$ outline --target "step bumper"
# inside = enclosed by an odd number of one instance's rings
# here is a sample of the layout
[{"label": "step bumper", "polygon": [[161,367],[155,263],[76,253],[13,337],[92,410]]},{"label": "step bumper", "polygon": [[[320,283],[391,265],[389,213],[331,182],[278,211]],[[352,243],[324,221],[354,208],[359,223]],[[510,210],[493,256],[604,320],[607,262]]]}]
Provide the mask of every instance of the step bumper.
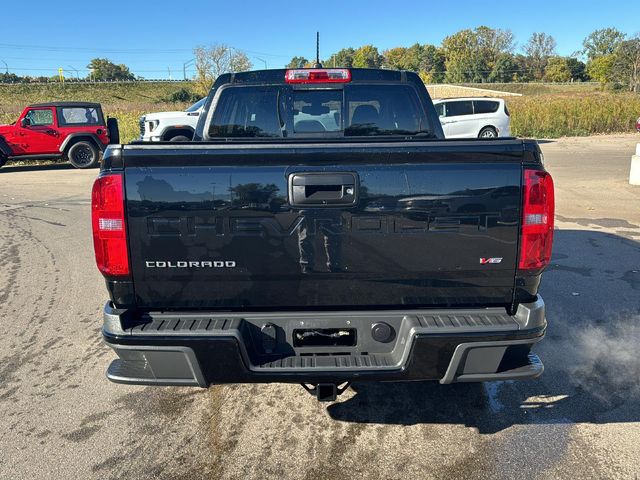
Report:
[{"label": "step bumper", "polygon": [[[509,316],[501,309],[346,312],[226,313],[138,313],[114,309],[109,303],[105,308],[103,334],[105,341],[119,356],[108,368],[107,377],[117,383],[152,385],[206,386],[224,383],[266,383],[270,382],[307,383],[362,381],[400,381],[435,380],[441,383],[469,382],[536,378],[543,373],[542,361],[529,349],[544,337],[546,326],[543,301],[539,297],[536,302],[521,305],[515,315]],[[296,346],[293,337],[303,326],[306,330],[323,329],[351,329],[356,339],[353,345]],[[382,343],[373,337],[372,326],[381,323],[388,325],[394,334]]]}]

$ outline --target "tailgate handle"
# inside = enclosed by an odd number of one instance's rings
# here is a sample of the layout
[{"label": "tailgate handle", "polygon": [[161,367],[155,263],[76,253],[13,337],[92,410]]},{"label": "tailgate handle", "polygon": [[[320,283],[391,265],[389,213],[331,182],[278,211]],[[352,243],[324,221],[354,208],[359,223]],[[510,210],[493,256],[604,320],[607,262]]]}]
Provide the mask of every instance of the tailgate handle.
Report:
[{"label": "tailgate handle", "polygon": [[293,206],[312,206],[316,207],[329,206],[350,206],[355,205],[357,201],[358,181],[357,174],[353,173],[335,173],[294,173],[290,175],[288,180],[289,192],[289,203]]}]

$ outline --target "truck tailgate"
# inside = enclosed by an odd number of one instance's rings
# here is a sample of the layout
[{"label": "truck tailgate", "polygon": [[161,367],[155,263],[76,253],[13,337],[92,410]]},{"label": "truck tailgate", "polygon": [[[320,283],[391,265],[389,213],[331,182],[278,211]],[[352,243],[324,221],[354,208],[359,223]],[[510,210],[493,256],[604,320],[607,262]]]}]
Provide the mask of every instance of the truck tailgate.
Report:
[{"label": "truck tailgate", "polygon": [[410,144],[236,146],[190,145],[167,147],[133,145],[123,148],[124,158],[130,257],[137,306],[152,309],[200,308],[280,310],[305,308],[334,309],[417,306],[507,305],[512,302],[518,248],[523,150],[521,141],[492,142],[442,142]]}]

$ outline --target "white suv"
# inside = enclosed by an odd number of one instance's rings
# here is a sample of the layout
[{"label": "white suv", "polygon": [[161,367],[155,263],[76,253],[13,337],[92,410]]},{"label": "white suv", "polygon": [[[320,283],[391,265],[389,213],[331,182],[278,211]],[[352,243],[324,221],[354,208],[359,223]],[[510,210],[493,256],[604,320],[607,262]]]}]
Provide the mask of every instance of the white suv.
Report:
[{"label": "white suv", "polygon": [[145,141],[173,141],[178,142],[191,140],[195,131],[199,116],[202,111],[206,98],[203,98],[191,106],[185,111],[162,112],[150,113],[145,115],[140,118],[140,140]]},{"label": "white suv", "polygon": [[488,138],[507,137],[511,136],[510,127],[510,115],[504,100],[497,98],[457,98],[453,99],[434,99],[434,105],[439,116],[446,138]]}]

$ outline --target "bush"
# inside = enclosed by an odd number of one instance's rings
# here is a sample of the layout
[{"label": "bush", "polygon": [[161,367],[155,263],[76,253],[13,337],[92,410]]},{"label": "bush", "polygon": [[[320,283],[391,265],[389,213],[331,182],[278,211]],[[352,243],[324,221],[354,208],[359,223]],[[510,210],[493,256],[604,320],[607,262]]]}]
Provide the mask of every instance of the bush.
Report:
[{"label": "bush", "polygon": [[193,103],[199,100],[201,98],[190,90],[185,88],[182,88],[177,91],[173,93],[169,96],[168,101],[176,103],[178,102],[185,103],[189,102]]}]

